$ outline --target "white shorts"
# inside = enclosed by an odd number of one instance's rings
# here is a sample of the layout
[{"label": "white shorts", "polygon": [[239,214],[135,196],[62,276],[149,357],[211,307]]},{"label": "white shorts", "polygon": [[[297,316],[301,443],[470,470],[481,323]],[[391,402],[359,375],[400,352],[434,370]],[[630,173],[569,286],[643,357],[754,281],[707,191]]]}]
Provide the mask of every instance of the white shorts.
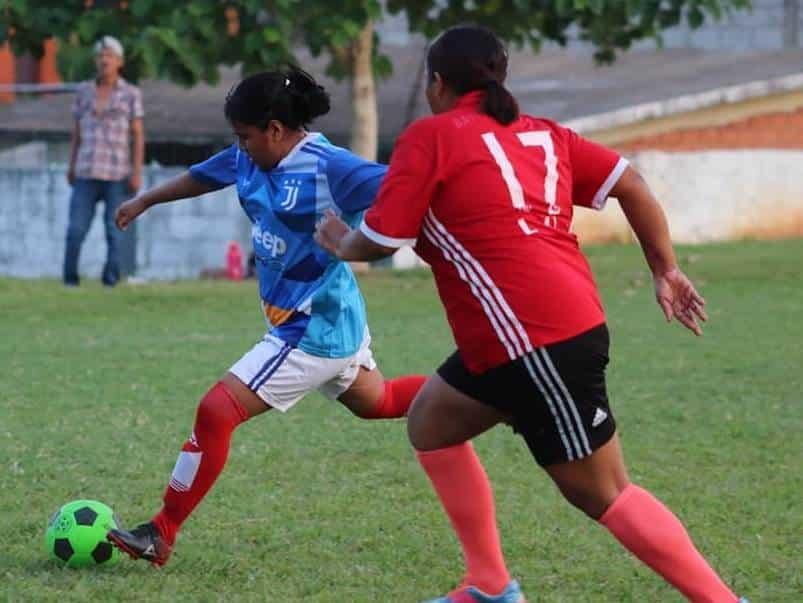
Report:
[{"label": "white shorts", "polygon": [[358,351],[352,356],[341,358],[329,358],[314,356],[291,346],[271,335],[267,335],[229,369],[236,376],[261,398],[265,403],[283,412],[287,411],[312,390],[316,389],[329,399],[335,399],[348,389],[358,376],[360,366],[372,371],[376,366],[370,347],[371,337],[366,327],[365,336]]}]

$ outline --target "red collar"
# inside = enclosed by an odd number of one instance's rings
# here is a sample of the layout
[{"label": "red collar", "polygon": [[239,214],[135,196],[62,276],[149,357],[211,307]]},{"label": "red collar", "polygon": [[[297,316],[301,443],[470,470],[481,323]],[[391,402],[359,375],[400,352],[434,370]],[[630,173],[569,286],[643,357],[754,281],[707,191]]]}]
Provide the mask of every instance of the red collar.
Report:
[{"label": "red collar", "polygon": [[484,90],[473,90],[459,97],[452,109],[478,109],[481,103],[484,98],[485,92]]}]

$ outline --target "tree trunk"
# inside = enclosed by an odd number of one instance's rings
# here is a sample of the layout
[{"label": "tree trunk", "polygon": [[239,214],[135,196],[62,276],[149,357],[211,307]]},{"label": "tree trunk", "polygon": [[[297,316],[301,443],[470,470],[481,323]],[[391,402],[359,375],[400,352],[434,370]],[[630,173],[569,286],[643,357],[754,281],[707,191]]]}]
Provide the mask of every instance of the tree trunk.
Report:
[{"label": "tree trunk", "polygon": [[407,127],[414,119],[422,86],[424,82],[424,75],[426,67],[426,58],[428,47],[425,46],[416,72],[415,78],[408,97],[405,113],[404,126],[402,127]]},{"label": "tree trunk", "polygon": [[351,55],[351,90],[353,119],[350,149],[356,154],[366,159],[375,161],[377,156],[378,123],[376,94],[372,63],[373,47],[373,22],[369,20],[363,28],[353,45]]}]

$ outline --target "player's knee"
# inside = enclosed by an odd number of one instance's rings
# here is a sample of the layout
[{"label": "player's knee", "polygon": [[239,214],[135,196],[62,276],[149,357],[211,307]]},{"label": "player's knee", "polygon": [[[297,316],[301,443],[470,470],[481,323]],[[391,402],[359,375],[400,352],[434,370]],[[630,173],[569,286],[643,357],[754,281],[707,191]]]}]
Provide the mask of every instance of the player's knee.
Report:
[{"label": "player's knee", "polygon": [[427,420],[428,411],[427,404],[416,401],[409,410],[407,420],[407,428],[408,438],[413,448],[419,451],[427,451],[437,449],[442,447],[439,434],[432,428],[433,422]]},{"label": "player's knee", "polygon": [[371,396],[364,395],[356,396],[352,396],[340,399],[341,403],[356,417],[362,419],[379,419],[386,418],[384,412],[385,396],[384,389],[379,395]]},{"label": "player's knee", "polygon": [[559,484],[558,487],[562,495],[568,502],[591,518],[597,520],[601,517],[607,509],[613,502],[619,494],[618,488],[614,485],[608,486],[604,486],[597,484],[586,485],[564,484]]},{"label": "player's knee", "polygon": [[232,429],[248,418],[246,411],[229,390],[222,382],[217,382],[202,398],[197,408],[196,415],[196,426],[216,429],[224,426]]}]

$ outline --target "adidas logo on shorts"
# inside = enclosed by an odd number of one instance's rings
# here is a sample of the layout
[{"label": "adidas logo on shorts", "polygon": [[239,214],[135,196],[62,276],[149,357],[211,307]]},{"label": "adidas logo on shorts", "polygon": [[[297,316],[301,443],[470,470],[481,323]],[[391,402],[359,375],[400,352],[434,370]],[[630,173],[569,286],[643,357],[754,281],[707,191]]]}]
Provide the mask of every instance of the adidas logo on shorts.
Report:
[{"label": "adidas logo on shorts", "polygon": [[608,416],[606,412],[599,408],[596,408],[596,411],[592,421],[592,427],[596,427],[602,423],[606,420]]}]

